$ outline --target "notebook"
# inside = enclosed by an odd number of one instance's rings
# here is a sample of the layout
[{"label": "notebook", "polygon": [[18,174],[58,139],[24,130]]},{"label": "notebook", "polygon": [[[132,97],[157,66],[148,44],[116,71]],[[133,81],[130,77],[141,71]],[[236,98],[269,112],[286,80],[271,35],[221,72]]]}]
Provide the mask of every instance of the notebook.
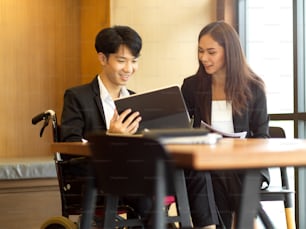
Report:
[{"label": "notebook", "polygon": [[189,128],[191,127],[189,115],[180,89],[177,85],[168,87],[142,93],[132,95],[124,98],[118,99],[114,101],[119,114],[130,107],[134,111],[139,111],[143,121],[140,122],[139,131],[155,129],[184,128]]},{"label": "notebook", "polygon": [[146,137],[153,138],[159,140],[161,143],[166,144],[208,144],[212,145],[217,143],[221,138],[222,140],[222,135],[215,133],[211,133],[209,130],[201,128],[189,128],[187,129],[176,128],[172,129],[157,129],[146,131],[143,132],[143,136]]}]

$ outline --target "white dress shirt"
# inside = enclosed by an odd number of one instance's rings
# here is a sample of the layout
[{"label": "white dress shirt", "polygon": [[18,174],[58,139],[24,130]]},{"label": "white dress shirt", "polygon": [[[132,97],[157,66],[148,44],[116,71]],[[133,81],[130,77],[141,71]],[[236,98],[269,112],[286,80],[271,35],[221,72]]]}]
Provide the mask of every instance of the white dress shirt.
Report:
[{"label": "white dress shirt", "polygon": [[[98,76],[98,80],[100,92],[100,96],[104,112],[107,129],[109,129],[110,123],[111,118],[113,117],[115,108],[115,104],[111,96],[101,80],[100,76]],[[126,87],[123,86],[121,89],[119,97],[120,98],[129,96],[130,94]]]}]

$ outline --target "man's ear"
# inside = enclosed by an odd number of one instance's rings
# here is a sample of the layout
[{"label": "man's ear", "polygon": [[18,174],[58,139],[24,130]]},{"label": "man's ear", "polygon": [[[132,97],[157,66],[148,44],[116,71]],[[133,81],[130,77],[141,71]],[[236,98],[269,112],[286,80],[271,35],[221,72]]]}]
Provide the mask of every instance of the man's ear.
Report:
[{"label": "man's ear", "polygon": [[107,61],[107,57],[105,56],[106,55],[101,52],[98,53],[98,58],[102,66],[106,65]]}]

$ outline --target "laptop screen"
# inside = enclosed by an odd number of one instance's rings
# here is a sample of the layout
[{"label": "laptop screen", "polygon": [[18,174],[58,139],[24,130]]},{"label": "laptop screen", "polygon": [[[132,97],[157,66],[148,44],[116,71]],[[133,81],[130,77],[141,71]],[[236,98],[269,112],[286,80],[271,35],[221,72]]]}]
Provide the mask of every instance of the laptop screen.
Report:
[{"label": "laptop screen", "polygon": [[134,112],[139,111],[143,121],[140,122],[139,131],[142,131],[146,129],[155,129],[178,128],[190,128],[190,119],[180,88],[177,86],[173,86],[164,88],[138,94],[132,95],[128,97],[122,98],[114,101],[119,114],[130,107]]}]

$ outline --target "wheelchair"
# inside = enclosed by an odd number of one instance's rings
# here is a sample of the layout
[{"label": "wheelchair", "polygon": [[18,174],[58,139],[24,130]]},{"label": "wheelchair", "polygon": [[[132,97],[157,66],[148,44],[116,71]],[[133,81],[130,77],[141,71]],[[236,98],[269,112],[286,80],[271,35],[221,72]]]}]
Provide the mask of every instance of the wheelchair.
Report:
[{"label": "wheelchair", "polygon": [[[87,184],[94,179],[92,178],[89,163],[89,159],[86,157],[67,155],[57,152],[54,156],[55,163],[59,187],[60,192],[62,215],[60,216],[55,216],[48,219],[41,225],[40,229],[77,229],[81,228],[82,211]],[[60,127],[57,122],[57,118],[56,113],[52,110],[48,110],[39,114],[32,118],[32,124],[35,125],[42,121],[44,122],[40,131],[40,137],[42,137],[45,129],[51,121],[54,142],[60,142]],[[103,221],[103,211],[104,199],[102,195],[98,195],[94,219],[92,223],[92,228],[102,228],[101,224]],[[139,216],[129,205],[121,205],[116,220],[120,221],[125,219],[126,217],[131,218],[139,218]],[[75,223],[71,218],[76,219]]]}]

